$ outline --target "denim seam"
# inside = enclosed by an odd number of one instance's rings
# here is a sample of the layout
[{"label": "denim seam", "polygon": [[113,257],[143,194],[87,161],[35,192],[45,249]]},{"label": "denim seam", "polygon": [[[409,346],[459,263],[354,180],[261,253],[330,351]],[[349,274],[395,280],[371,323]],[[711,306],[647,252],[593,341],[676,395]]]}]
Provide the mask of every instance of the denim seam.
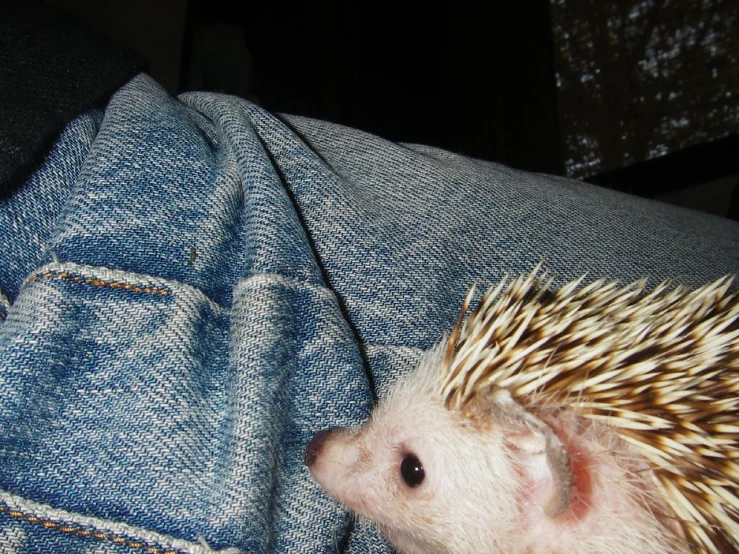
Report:
[{"label": "denim seam", "polygon": [[95,538],[96,539],[115,543],[119,545],[141,550],[150,554],[178,554],[183,551],[165,549],[150,546],[117,536],[111,535],[97,531],[91,531],[80,528],[64,523],[58,523],[40,518],[20,511],[8,509],[0,506],[0,514],[6,514],[14,518],[32,523],[39,524],[45,528],[54,530],[78,536]]},{"label": "denim seam", "polygon": [[263,272],[258,274],[240,279],[236,287],[242,289],[249,289],[256,288],[265,284],[269,285],[274,284],[295,290],[303,289],[312,291],[326,298],[336,298],[336,293],[330,288],[324,285],[319,285],[305,281],[298,280],[276,273]]},{"label": "denim seam", "polygon": [[191,285],[175,280],[100,266],[94,266],[69,262],[55,262],[43,266],[31,273],[24,282],[24,286],[45,280],[49,281],[54,280],[82,283],[93,287],[114,289],[153,296],[196,296],[204,299],[217,310],[228,312],[229,308],[223,306],[212,299],[200,289]]},{"label": "denim seam", "polygon": [[[219,552],[201,544],[195,544],[188,541],[141,529],[127,524],[74,514],[6,493],[0,491],[0,515],[5,515],[69,535],[95,539],[141,551],[147,554],[213,554]],[[180,546],[152,546],[163,541],[180,543]],[[96,522],[101,522],[111,527],[118,527],[121,529],[102,529]],[[234,554],[241,551],[233,548],[229,548],[220,552]],[[136,537],[136,530],[141,535],[151,535],[147,538]],[[93,530],[83,528],[92,526]],[[67,521],[77,519],[81,521]],[[21,507],[22,503],[28,506]]]},{"label": "denim seam", "polygon": [[[26,280],[26,284],[46,280],[57,279],[84,283],[93,286],[119,289],[133,292],[164,296],[176,294],[178,289],[203,296],[220,309],[228,309],[212,299],[200,289],[177,280],[97,266],[93,266],[68,262],[51,263],[36,270]],[[242,278],[236,283],[236,288],[249,289],[258,287],[265,284],[275,284],[295,290],[300,289],[307,289],[327,298],[335,298],[337,293],[324,285],[319,285],[274,273],[265,272]]]},{"label": "denim seam", "polygon": [[[27,279],[26,283],[33,283],[42,279],[57,279],[83,283],[96,287],[104,287],[140,293],[164,296],[169,296],[173,292],[163,287],[155,287],[125,283],[120,280],[108,280],[91,277],[86,277],[62,270],[54,270],[41,273],[36,273]],[[318,285],[304,281],[300,281],[275,273],[261,273],[241,279],[236,287],[243,289],[256,288],[260,286],[273,284],[292,289],[305,289],[310,290],[321,296],[328,298],[335,298],[336,294],[333,290],[323,285]],[[425,351],[419,348],[395,344],[365,343],[364,347],[383,349],[391,348],[395,350],[404,349],[416,352],[421,352]],[[0,312],[0,318],[4,319],[6,315]],[[88,271],[94,269],[89,266],[85,266]],[[184,287],[190,287],[174,281]],[[200,289],[194,288],[196,290],[204,294]],[[102,270],[111,271],[104,268],[98,268]],[[132,272],[130,276],[137,277]]]},{"label": "denim seam", "polygon": [[[65,263],[63,264],[51,264],[31,275],[26,282],[33,283],[42,280],[56,279],[83,283],[96,287],[103,287],[153,295],[168,296],[174,292],[160,285],[155,287],[149,285],[126,283],[122,277],[126,276],[134,278],[143,277],[139,274],[99,267]],[[266,272],[243,278],[238,282],[237,287],[243,290],[257,288],[263,285],[275,284],[286,288],[310,290],[326,298],[336,298],[336,293],[328,287],[298,280],[278,274]],[[365,348],[378,349],[407,350],[414,352],[423,353],[424,349],[403,345],[380,343],[364,343]],[[97,272],[114,273],[120,274],[118,279],[107,277],[108,278],[89,277],[78,273],[88,274]],[[201,290],[176,281],[172,281],[175,284],[190,289],[204,295]],[[6,315],[0,311],[0,319],[4,319]],[[57,266],[59,269],[52,269],[51,266]]]},{"label": "denim seam", "polygon": [[70,273],[54,272],[49,272],[35,275],[28,279],[28,282],[34,282],[40,279],[51,279],[70,280],[76,282],[83,282],[90,285],[98,287],[103,287],[121,289],[134,292],[166,296],[171,293],[167,289],[163,289],[139,286],[115,281],[107,281],[99,279],[81,277]]}]

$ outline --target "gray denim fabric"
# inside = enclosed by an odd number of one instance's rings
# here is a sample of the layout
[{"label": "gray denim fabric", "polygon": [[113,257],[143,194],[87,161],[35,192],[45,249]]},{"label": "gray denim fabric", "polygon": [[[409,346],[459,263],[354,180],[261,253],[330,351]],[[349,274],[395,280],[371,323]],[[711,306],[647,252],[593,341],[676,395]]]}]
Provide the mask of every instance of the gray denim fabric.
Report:
[{"label": "gray denim fabric", "polygon": [[564,179],[527,173],[421,146],[395,144],[353,129],[298,117],[278,118],[241,99],[200,92],[171,99],[147,76],[139,76],[119,91],[103,113],[90,113],[71,123],[25,187],[0,207],[0,552],[107,552],[163,554],[173,552],[387,552],[387,545],[368,524],[356,522],[314,484],[303,464],[304,449],[315,430],[363,422],[371,410],[374,389],[379,396],[452,326],[464,294],[473,281],[493,282],[507,272],[529,271],[540,260],[562,282],[588,271],[591,278],[607,275],[628,281],[646,276],[654,283],[671,276],[696,285],[739,270],[739,225],[734,222],[612,192]]}]

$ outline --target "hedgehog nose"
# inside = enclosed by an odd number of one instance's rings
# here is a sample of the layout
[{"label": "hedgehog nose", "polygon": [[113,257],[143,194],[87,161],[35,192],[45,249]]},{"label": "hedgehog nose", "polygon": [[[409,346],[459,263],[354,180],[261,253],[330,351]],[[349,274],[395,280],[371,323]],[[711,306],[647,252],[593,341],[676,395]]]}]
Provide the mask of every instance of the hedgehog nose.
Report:
[{"label": "hedgehog nose", "polygon": [[318,456],[325,442],[335,429],[326,429],[316,433],[308,445],[306,449],[304,461],[307,466],[311,466]]}]

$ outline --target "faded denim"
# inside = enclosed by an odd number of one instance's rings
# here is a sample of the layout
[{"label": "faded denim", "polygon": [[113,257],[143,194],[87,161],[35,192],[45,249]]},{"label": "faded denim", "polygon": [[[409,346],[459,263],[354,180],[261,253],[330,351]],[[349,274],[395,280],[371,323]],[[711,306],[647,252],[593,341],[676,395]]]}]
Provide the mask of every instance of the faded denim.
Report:
[{"label": "faded denim", "polygon": [[507,272],[529,271],[539,260],[562,281],[580,275],[660,279],[675,277],[696,285],[739,270],[739,224],[730,221],[635,198],[564,179],[526,173],[427,147],[395,144],[352,129],[298,117],[276,117],[241,99],[215,94],[187,94],[172,100],[149,78],[140,75],[119,91],[103,113],[91,113],[72,121],[26,185],[0,208],[0,552],[101,552],[158,554],[188,552],[390,552],[385,542],[367,525],[356,523],[314,484],[303,464],[304,448],[315,430],[363,422],[371,409],[374,388],[379,395],[452,325],[465,291],[473,281],[494,282]]}]

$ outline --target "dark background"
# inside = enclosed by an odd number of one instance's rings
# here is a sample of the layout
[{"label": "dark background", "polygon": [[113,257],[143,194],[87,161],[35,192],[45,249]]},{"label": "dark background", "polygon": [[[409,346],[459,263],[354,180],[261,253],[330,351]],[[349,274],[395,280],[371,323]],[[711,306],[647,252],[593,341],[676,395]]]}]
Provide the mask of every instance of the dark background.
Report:
[{"label": "dark background", "polygon": [[[291,4],[186,0],[107,2],[89,0],[48,0],[44,3],[66,10],[144,55],[150,62],[150,73],[172,93],[190,90],[213,90],[245,97],[272,111],[305,115],[359,128],[395,141],[423,143],[523,169],[582,178],[598,184],[735,218],[739,217],[739,193],[735,192],[739,167],[739,73],[729,70],[739,64],[739,9],[726,0],[599,2],[595,0],[533,0],[525,2],[490,2],[475,6],[453,3],[440,7],[330,1]],[[587,122],[600,151],[573,136],[581,122]],[[681,119],[689,121],[669,137],[652,130]],[[678,101],[669,105],[671,119],[662,115],[666,102],[653,100],[675,90]],[[657,63],[663,80],[649,79],[648,69]],[[697,40],[685,31],[696,29]]]}]

